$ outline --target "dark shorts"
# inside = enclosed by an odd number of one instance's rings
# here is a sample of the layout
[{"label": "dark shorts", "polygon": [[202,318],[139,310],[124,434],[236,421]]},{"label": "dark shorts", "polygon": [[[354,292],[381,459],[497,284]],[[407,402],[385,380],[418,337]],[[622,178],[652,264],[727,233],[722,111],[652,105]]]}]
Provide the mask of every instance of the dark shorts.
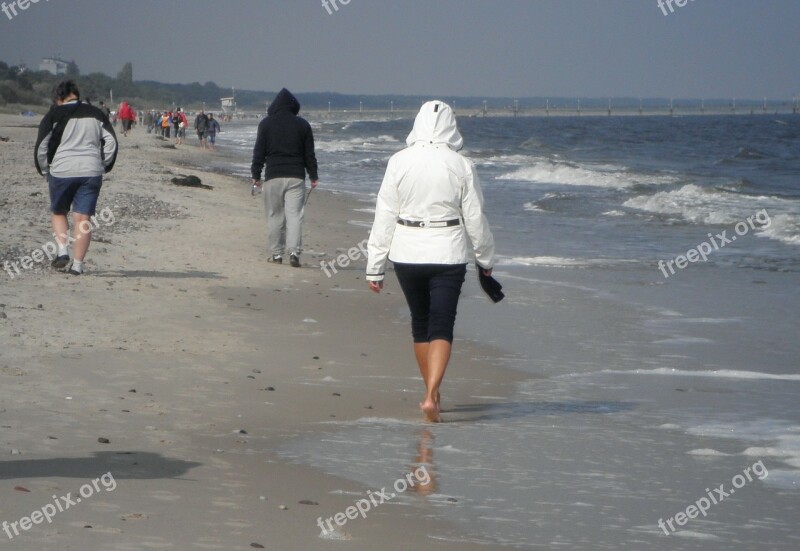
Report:
[{"label": "dark shorts", "polygon": [[458,301],[466,272],[466,264],[449,265],[443,264],[416,264],[394,263],[395,272],[411,313],[413,338],[415,343],[423,343],[438,339],[443,339],[452,342]]},{"label": "dark shorts", "polygon": [[205,131],[202,131],[198,130],[197,133],[199,139],[202,140],[205,138]]},{"label": "dark shorts", "polygon": [[83,214],[91,216],[95,214],[97,202],[102,184],[102,176],[63,178],[55,177],[51,175],[48,179],[51,202],[51,211],[55,214],[66,214],[71,210],[75,213]]},{"label": "dark shorts", "polygon": [[215,142],[216,133],[208,133],[207,136],[208,139],[211,144],[214,144]]},{"label": "dark shorts", "polygon": [[132,123],[134,121],[128,120],[123,120],[122,123],[123,129],[124,131],[128,131],[131,129]]}]

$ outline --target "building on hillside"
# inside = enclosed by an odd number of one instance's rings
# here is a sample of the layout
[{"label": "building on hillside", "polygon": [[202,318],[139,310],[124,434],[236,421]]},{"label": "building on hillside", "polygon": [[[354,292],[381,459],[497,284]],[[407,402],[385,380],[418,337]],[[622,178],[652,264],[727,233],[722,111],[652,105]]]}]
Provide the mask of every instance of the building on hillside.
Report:
[{"label": "building on hillside", "polygon": [[60,59],[56,58],[43,58],[39,66],[39,71],[47,71],[57,76],[61,75],[66,74],[69,63]]}]

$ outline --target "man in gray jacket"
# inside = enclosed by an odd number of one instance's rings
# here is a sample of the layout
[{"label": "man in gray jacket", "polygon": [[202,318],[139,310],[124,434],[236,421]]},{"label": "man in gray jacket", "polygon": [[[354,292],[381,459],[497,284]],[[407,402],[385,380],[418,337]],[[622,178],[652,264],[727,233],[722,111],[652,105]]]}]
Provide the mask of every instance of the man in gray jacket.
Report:
[{"label": "man in gray jacket", "polygon": [[[69,270],[69,274],[80,275],[84,270],[84,260],[91,241],[91,217],[94,216],[104,173],[110,172],[114,165],[117,153],[117,140],[113,129],[108,119],[100,109],[80,101],[80,92],[73,81],[68,80],[58,84],[54,92],[54,105],[41,121],[34,152],[36,168],[40,174],[48,178],[52,216],[52,227],[58,248],[58,254],[51,264],[55,269],[63,269],[69,264],[68,243],[73,240],[74,259]],[[70,239],[67,214],[71,209],[73,213],[73,235]]]}]

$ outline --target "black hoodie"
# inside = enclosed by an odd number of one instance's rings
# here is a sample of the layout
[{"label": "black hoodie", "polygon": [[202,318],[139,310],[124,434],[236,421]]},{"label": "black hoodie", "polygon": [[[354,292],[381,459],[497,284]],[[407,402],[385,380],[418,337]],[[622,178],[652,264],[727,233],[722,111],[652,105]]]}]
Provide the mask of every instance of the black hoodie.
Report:
[{"label": "black hoodie", "polygon": [[297,99],[285,87],[279,93],[268,108],[268,116],[260,122],[253,154],[251,173],[254,179],[260,180],[263,167],[266,163],[265,180],[276,178],[296,178],[305,179],[307,170],[309,178],[313,181],[318,179],[317,166],[312,129],[306,120],[298,116],[300,105]]}]

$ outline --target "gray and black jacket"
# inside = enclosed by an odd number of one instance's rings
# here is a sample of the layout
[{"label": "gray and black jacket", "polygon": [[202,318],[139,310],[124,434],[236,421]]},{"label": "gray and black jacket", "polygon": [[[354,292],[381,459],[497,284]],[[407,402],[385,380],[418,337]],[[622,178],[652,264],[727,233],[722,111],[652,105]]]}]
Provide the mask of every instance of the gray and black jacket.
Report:
[{"label": "gray and black jacket", "polygon": [[117,152],[117,141],[113,128],[108,119],[99,108],[79,101],[72,101],[59,106],[53,106],[41,121],[34,152],[35,164],[38,172],[42,175],[50,175],[61,178],[98,176],[111,171],[115,163]]}]

